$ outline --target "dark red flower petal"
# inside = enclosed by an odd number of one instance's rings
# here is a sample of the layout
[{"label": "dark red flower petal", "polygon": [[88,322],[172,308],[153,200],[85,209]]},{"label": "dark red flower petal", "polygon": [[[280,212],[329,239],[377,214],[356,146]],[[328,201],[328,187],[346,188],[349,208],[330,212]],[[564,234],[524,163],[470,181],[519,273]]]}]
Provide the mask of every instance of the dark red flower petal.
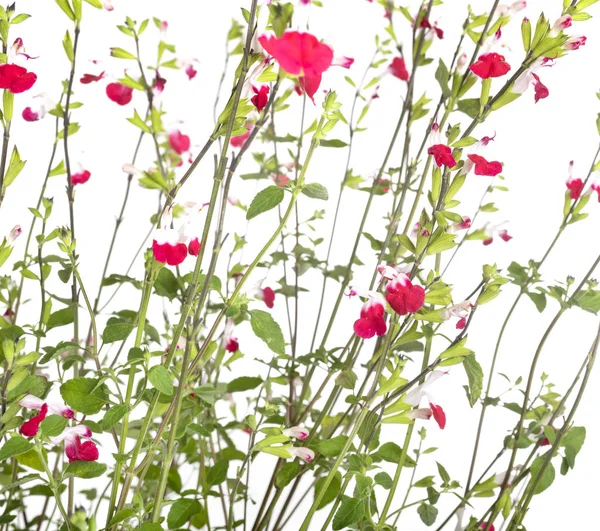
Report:
[{"label": "dark red flower petal", "polygon": [[441,406],[431,403],[430,404],[430,408],[432,412],[434,418],[440,428],[440,429],[444,429],[446,424],[446,415]]},{"label": "dark red flower petal", "polygon": [[470,66],[470,70],[477,76],[484,79],[500,77],[506,74],[510,71],[511,67],[505,60],[504,56],[496,53],[488,53],[480,56],[477,61]]},{"label": "dark red flower petal", "polygon": [[29,72],[24,68],[15,64],[0,64],[0,89],[6,89],[15,94],[24,92],[32,87],[37,80],[37,76],[34,72]]},{"label": "dark red flower petal", "polygon": [[93,82],[97,82],[105,77],[105,72],[101,72],[99,75],[87,74],[87,73],[83,75],[80,79],[81,84],[89,84]]},{"label": "dark red flower petal", "polygon": [[493,161],[489,162],[483,157],[479,155],[473,154],[469,154],[468,157],[475,165],[474,174],[482,176],[495,176],[502,172],[502,164],[497,161]]},{"label": "dark red flower petal", "polygon": [[256,108],[259,113],[264,109],[268,102],[269,97],[268,97],[270,89],[269,85],[262,85],[259,90],[253,86],[252,88],[256,95],[251,98],[251,102]]},{"label": "dark red flower petal", "polygon": [[81,171],[71,175],[71,182],[73,186],[86,183],[90,178],[91,177],[91,173],[87,170],[83,170]]},{"label": "dark red flower petal", "polygon": [[31,109],[31,107],[27,107],[22,111],[22,116],[25,121],[32,122],[38,121],[40,119],[39,114]]},{"label": "dark red flower petal", "polygon": [[201,244],[198,238],[193,238],[188,245],[188,251],[190,255],[194,256],[198,256],[199,252],[201,248]]},{"label": "dark red flower petal", "polygon": [[269,309],[274,307],[275,293],[270,287],[267,287],[263,289],[262,294],[263,301]]},{"label": "dark red flower petal", "polygon": [[396,77],[403,81],[407,81],[409,78],[409,72],[407,71],[404,59],[401,57],[395,57],[392,61],[389,67],[389,71]]},{"label": "dark red flower petal", "polygon": [[38,433],[40,424],[45,418],[47,414],[48,410],[48,406],[44,403],[41,408],[39,413],[35,416],[26,422],[21,426],[19,431],[22,436],[29,437],[33,437]]},{"label": "dark red flower petal", "polygon": [[179,130],[175,130],[170,132],[168,137],[170,146],[176,153],[180,155],[188,151],[191,146],[191,142],[189,136],[182,134]]},{"label": "dark red flower petal", "polygon": [[446,145],[440,144],[435,144],[428,149],[428,154],[433,156],[436,163],[438,167],[444,166],[452,168],[458,164],[452,155],[452,151],[450,147]]}]

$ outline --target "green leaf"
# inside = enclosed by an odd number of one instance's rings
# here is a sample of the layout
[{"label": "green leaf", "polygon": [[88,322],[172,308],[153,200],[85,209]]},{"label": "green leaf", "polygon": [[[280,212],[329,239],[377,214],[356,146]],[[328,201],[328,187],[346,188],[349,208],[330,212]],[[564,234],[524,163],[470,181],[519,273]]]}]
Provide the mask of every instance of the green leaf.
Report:
[{"label": "green leaf", "polygon": [[139,128],[144,132],[147,133],[151,133],[151,129],[139,115],[135,109],[134,112],[134,116],[131,118],[127,118],[127,120],[135,126]]},{"label": "green leaf", "polygon": [[[538,494],[550,487],[554,480],[556,475],[554,467],[551,462],[549,462],[538,481],[533,494]],[[532,481],[536,479],[545,461],[545,456],[538,456],[533,462],[531,466],[531,473]]]},{"label": "green leaf", "polygon": [[585,427],[572,427],[566,434],[561,442],[561,446],[564,446],[565,450],[565,457],[570,468],[573,468],[575,463],[575,458],[581,449],[585,441],[586,435],[586,431]]},{"label": "green leaf", "polygon": [[326,457],[331,457],[339,455],[344,445],[346,444],[348,437],[344,435],[342,435],[329,439],[320,441],[317,446],[319,452]]},{"label": "green leaf", "polygon": [[63,399],[70,407],[79,412],[86,415],[92,415],[99,412],[108,400],[106,388],[104,384],[99,384],[99,379],[85,378],[76,378],[66,381],[60,388],[60,392]]},{"label": "green leaf", "polygon": [[418,507],[417,511],[421,519],[426,526],[431,526],[435,521],[437,517],[438,513],[438,509],[434,506],[427,503],[423,503]]},{"label": "green leaf", "polygon": [[124,521],[130,518],[137,513],[133,508],[127,508],[119,511],[112,518],[109,523],[109,527],[116,524]]},{"label": "green leaf", "polygon": [[251,310],[251,326],[253,331],[256,336],[263,340],[272,351],[277,354],[284,355],[285,353],[285,342],[281,329],[270,313],[260,310]]},{"label": "green leaf", "polygon": [[108,431],[112,429],[124,416],[128,409],[127,405],[122,404],[111,407],[106,413],[103,418],[101,422],[101,426],[104,431]]},{"label": "green leaf", "polygon": [[88,479],[99,477],[105,473],[107,469],[107,465],[92,461],[74,461],[69,463],[65,471],[65,476],[74,476],[79,478]]},{"label": "green leaf", "polygon": [[72,21],[75,21],[75,15],[72,9],[69,4],[68,0],[55,0],[58,5]]},{"label": "green leaf", "polygon": [[435,78],[438,82],[442,91],[443,97],[446,98],[451,97],[452,93],[448,85],[449,77],[449,72],[444,62],[440,58],[439,62],[438,67],[435,73]]},{"label": "green leaf", "polygon": [[346,497],[337,511],[333,519],[332,528],[335,531],[341,530],[357,522],[364,516],[365,510],[362,499],[352,498]]},{"label": "green leaf", "polygon": [[348,146],[349,145],[345,142],[341,140],[337,139],[328,139],[330,140],[324,139],[326,140],[322,140],[319,144],[320,147],[324,147],[341,148]]},{"label": "green leaf", "polygon": [[136,56],[129,52],[121,48],[118,47],[114,47],[110,49],[110,53],[112,57],[124,59],[136,60]]},{"label": "green leaf", "polygon": [[169,529],[175,529],[184,526],[195,514],[200,513],[203,509],[201,504],[197,500],[182,498],[173,503],[169,511],[167,519],[167,524]]},{"label": "green leaf", "polygon": [[468,116],[473,119],[479,114],[480,106],[480,102],[479,98],[473,98],[467,99],[459,100],[457,104],[458,110],[464,113]]},{"label": "green leaf", "polygon": [[43,420],[40,426],[42,434],[49,437],[57,436],[63,432],[67,425],[68,419],[59,415],[50,415]]},{"label": "green leaf", "polygon": [[385,472],[378,472],[374,477],[376,484],[377,484],[383,487],[384,489],[389,490],[393,485],[393,481],[389,474]]},{"label": "green leaf", "polygon": [[465,345],[468,337],[464,337],[463,339],[440,354],[440,359],[445,359],[455,357],[464,357],[473,354],[473,351],[465,347]]},{"label": "green leaf", "polygon": [[69,61],[69,62],[73,63],[74,59],[74,55],[73,44],[69,31],[66,31],[65,36],[63,39],[63,47]]},{"label": "green leaf", "polygon": [[206,480],[209,486],[214,486],[219,484],[223,482],[227,479],[227,475],[229,463],[230,462],[226,460],[222,460],[217,462],[214,466],[207,467]]},{"label": "green leaf", "polygon": [[263,378],[257,377],[242,376],[235,379],[231,381],[227,384],[227,392],[242,392],[257,388],[263,382]]},{"label": "green leaf", "polygon": [[535,292],[526,292],[526,294],[532,301],[535,305],[539,313],[543,312],[546,306],[547,301],[545,293]]},{"label": "green leaf", "polygon": [[302,465],[297,461],[292,461],[284,464],[281,468],[277,474],[275,482],[275,486],[279,489],[285,488],[288,484],[298,476],[302,469]]},{"label": "green leaf", "polygon": [[162,297],[166,297],[170,300],[174,299],[178,296],[179,288],[179,284],[175,275],[170,269],[163,267],[160,270],[154,283],[154,287],[156,294]]},{"label": "green leaf", "polygon": [[284,190],[278,186],[269,186],[257,194],[252,201],[247,212],[246,219],[249,220],[265,212],[274,208],[281,203],[284,197]]},{"label": "green leaf", "polygon": [[470,406],[473,407],[480,398],[483,387],[483,371],[474,354],[472,354],[465,357],[463,364],[468,377],[469,385],[467,390],[467,394]]},{"label": "green leaf", "polygon": [[112,343],[118,341],[124,341],[128,337],[135,327],[133,323],[125,323],[121,322],[107,325],[102,334],[102,339],[104,343]]},{"label": "green leaf", "polygon": [[73,312],[71,308],[65,308],[52,313],[49,317],[47,325],[47,330],[50,330],[56,327],[63,326],[73,323]]},{"label": "green leaf", "polygon": [[[324,507],[336,499],[339,494],[341,487],[341,472],[336,472],[336,473],[328,486],[319,503],[316,510],[318,510]],[[327,477],[321,477],[316,480],[314,492],[315,492],[315,498],[319,494],[325,483]]]},{"label": "green leaf", "polygon": [[173,394],[173,387],[172,378],[167,369],[162,365],[156,365],[151,368],[148,373],[148,378],[151,384],[161,393],[169,396]]},{"label": "green leaf", "polygon": [[5,460],[27,452],[33,448],[33,444],[23,437],[19,435],[16,435],[8,440],[0,449],[0,462]]},{"label": "green leaf", "polygon": [[302,190],[303,194],[311,198],[323,200],[328,200],[329,196],[326,187],[318,183],[311,183],[306,185]]}]

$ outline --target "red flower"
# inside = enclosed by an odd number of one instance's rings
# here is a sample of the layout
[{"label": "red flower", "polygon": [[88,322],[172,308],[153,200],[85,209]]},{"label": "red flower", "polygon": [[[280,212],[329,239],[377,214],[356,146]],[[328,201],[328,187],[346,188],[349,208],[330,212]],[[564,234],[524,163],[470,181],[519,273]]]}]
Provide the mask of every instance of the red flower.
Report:
[{"label": "red flower", "polygon": [[425,291],[423,287],[417,285],[413,285],[409,278],[404,274],[399,274],[395,279],[387,284],[386,300],[397,314],[404,315],[417,312],[424,304]]},{"label": "red flower", "polygon": [[567,188],[570,192],[571,199],[576,200],[580,198],[584,187],[584,181],[580,178],[575,178],[573,175],[573,171],[574,161],[570,161],[569,168],[569,177],[566,183]]},{"label": "red flower", "polygon": [[132,99],[133,89],[116,82],[114,82],[107,85],[106,89],[106,93],[109,99],[119,105],[123,106],[128,104]]},{"label": "red flower", "polygon": [[244,134],[233,137],[230,140],[230,145],[235,148],[241,148],[250,135],[250,130],[248,129]]},{"label": "red flower", "polygon": [[188,251],[190,255],[194,256],[198,256],[200,250],[202,246],[202,245],[197,237],[192,239],[188,245]]},{"label": "red flower", "polygon": [[333,60],[333,50],[327,45],[322,43],[312,34],[294,31],[288,31],[280,37],[261,35],[258,39],[266,52],[276,59],[282,69],[286,72],[293,75],[312,77],[319,76],[330,67]]},{"label": "red flower", "polygon": [[237,339],[238,338],[231,337],[227,340],[225,348],[227,352],[233,353],[239,350],[239,343]]},{"label": "red flower", "polygon": [[155,81],[154,79],[153,87],[155,91],[159,94],[162,93],[165,87],[167,80],[161,76],[160,75],[158,70],[156,70]]},{"label": "red flower", "polygon": [[317,76],[307,76],[299,77],[298,80],[300,89],[300,95],[304,91],[314,104],[314,97],[320,85],[322,77],[321,74]]},{"label": "red flower", "polygon": [[[483,522],[479,528],[479,529],[484,530],[487,528],[488,524],[488,522]],[[495,528],[493,524],[491,524],[488,529],[488,531],[495,531]]]},{"label": "red flower", "polygon": [[533,84],[534,86],[534,93],[535,91],[534,98],[536,104],[540,99],[546,99],[549,95],[549,91],[547,87],[541,82],[539,77],[536,73],[532,73],[534,80]]},{"label": "red flower", "polygon": [[29,72],[24,68],[15,64],[0,64],[0,89],[6,89],[15,94],[24,92],[28,90],[33,86],[37,79],[37,75],[33,72]]},{"label": "red flower", "polygon": [[495,176],[502,172],[502,164],[497,161],[493,161],[489,162],[483,157],[479,155],[475,154],[469,154],[468,157],[471,162],[475,164],[475,169],[474,174],[482,176]]},{"label": "red flower", "polygon": [[444,411],[442,407],[438,405],[434,404],[430,402],[430,408],[432,412],[434,419],[437,423],[440,429],[444,429],[446,424],[446,416]]},{"label": "red flower", "polygon": [[83,170],[81,171],[71,175],[71,183],[73,186],[86,183],[90,178],[91,177],[91,173],[87,170]]},{"label": "red flower", "polygon": [[273,180],[276,185],[280,187],[284,187],[291,179],[285,175],[283,174],[278,174],[273,176]]},{"label": "red flower", "polygon": [[450,147],[446,145],[442,144],[436,144],[431,146],[428,150],[428,154],[433,156],[436,163],[438,167],[444,166],[452,168],[458,164],[452,155],[452,151]]},{"label": "red flower", "polygon": [[254,86],[252,86],[252,90],[254,91],[255,95],[251,98],[251,102],[256,108],[259,113],[264,109],[267,104],[270,87],[267,85],[262,85],[259,90]]},{"label": "red flower", "polygon": [[168,138],[170,147],[172,148],[174,152],[180,155],[190,150],[191,142],[189,136],[183,134],[178,130],[174,130],[169,133]]},{"label": "red flower", "polygon": [[65,453],[69,460],[69,462],[78,461],[96,461],[99,457],[99,453],[98,449],[93,441],[89,440],[82,442],[80,437],[77,435],[73,438],[65,442]]},{"label": "red flower", "polygon": [[401,57],[395,57],[388,68],[392,75],[398,78],[403,81],[407,81],[409,78],[409,72],[407,71],[404,59]]},{"label": "red flower", "polygon": [[470,66],[470,70],[478,77],[484,79],[500,77],[508,73],[511,68],[509,64],[505,60],[504,56],[496,53],[487,53],[480,56],[477,61]]},{"label": "red flower", "polygon": [[185,68],[185,72],[188,77],[189,80],[192,80],[197,74],[197,72],[192,64],[190,62]]},{"label": "red flower", "polygon": [[179,242],[172,243],[168,242],[160,242],[154,238],[152,246],[154,257],[159,263],[166,263],[171,266],[176,266],[181,264],[185,259],[188,253],[188,248],[185,243]]},{"label": "red flower", "polygon": [[20,428],[19,433],[26,437],[31,437],[35,436],[38,432],[40,424],[45,418],[47,414],[48,410],[48,405],[44,403],[41,408],[40,412],[35,416],[29,420],[24,423]]},{"label": "red flower", "polygon": [[268,287],[265,287],[262,291],[262,299],[263,301],[266,305],[270,309],[274,307],[275,293],[272,288]]},{"label": "red flower", "polygon": [[80,78],[80,82],[83,84],[89,84],[93,82],[97,82],[105,77],[105,72],[102,72],[98,75],[89,74],[85,74]]},{"label": "red flower", "polygon": [[354,331],[356,335],[364,339],[372,338],[374,335],[381,336],[385,334],[387,330],[387,326],[384,318],[385,310],[383,299],[379,293],[370,292],[368,301],[362,306],[359,319],[354,322]]}]

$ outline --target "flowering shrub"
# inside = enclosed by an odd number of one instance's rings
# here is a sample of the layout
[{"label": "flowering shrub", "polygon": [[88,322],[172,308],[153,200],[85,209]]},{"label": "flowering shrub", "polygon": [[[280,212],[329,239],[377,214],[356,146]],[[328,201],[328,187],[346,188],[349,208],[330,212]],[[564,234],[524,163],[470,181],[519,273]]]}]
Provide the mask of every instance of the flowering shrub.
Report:
[{"label": "flowering shrub", "polygon": [[[0,9],[2,124],[4,132],[0,157],[0,214],[5,235],[0,246],[1,468],[4,489],[2,523],[8,529],[120,529],[385,530],[400,529],[399,519],[416,511],[423,528],[524,531],[531,501],[573,468],[587,432],[574,420],[596,358],[600,328],[587,352],[569,352],[580,366],[564,390],[539,373],[547,344],[565,313],[600,312],[600,292],[593,277],[600,255],[581,278],[547,279],[542,273],[558,241],[587,217],[588,201],[599,191],[600,147],[587,172],[565,167],[564,203],[556,234],[544,253],[524,264],[508,259],[509,245],[499,266],[482,260],[466,294],[454,287],[446,271],[477,246],[503,246],[513,239],[513,228],[493,221],[490,195],[508,192],[502,173],[516,172],[488,154],[490,142],[502,147],[502,136],[493,133],[495,119],[522,96],[531,105],[545,105],[553,90],[542,82],[547,68],[559,68],[587,42],[573,30],[592,16],[586,11],[598,0],[552,0],[547,8],[557,17],[524,18],[525,1],[467,8],[459,42],[451,44],[432,0],[408,8],[388,0],[370,1],[383,17],[366,71],[356,73],[354,62],[303,23],[307,9],[316,18],[325,0],[246,2],[226,37],[227,53],[209,136],[198,140],[190,132],[193,116],[171,116],[163,101],[174,76],[199,85],[221,73],[202,71],[202,59],[179,57],[168,22],[152,17],[139,21],[118,14],[127,7],[107,0],[54,0],[67,30],[62,41],[65,57],[51,58],[67,77],[61,86],[43,86],[17,29],[30,18],[14,4]],[[123,202],[102,207],[120,213],[108,241],[95,234],[94,254],[81,253],[80,224],[90,218],[100,233],[96,213],[78,209],[78,197],[104,176],[72,148],[79,129],[92,126],[77,121],[80,93],[87,84],[129,116],[112,130],[121,138],[134,131],[139,138],[132,161],[124,164]],[[470,468],[461,472],[434,459],[426,433],[448,429],[460,413],[449,411],[440,387],[451,373],[464,381],[463,408],[478,410],[478,424],[454,451],[467,454]],[[515,309],[529,298],[539,312],[553,312],[552,320],[529,333],[541,338],[533,353],[525,351],[506,392],[496,395],[497,367]],[[36,183],[19,151],[28,137],[10,134],[16,120],[34,128],[53,120],[54,138],[47,173],[30,196],[13,193],[15,179]],[[111,47],[109,61],[81,57],[86,25],[103,16],[119,16],[122,47]],[[353,168],[352,147],[371,133],[385,152],[372,177],[358,176]],[[392,134],[367,121],[370,109],[379,103],[381,86],[401,100]],[[498,451],[491,463],[484,463],[479,451],[494,407],[508,411],[505,437],[488,443]],[[123,238],[124,212],[136,227],[147,225],[130,245],[132,266],[115,271],[115,243]],[[347,153],[341,182],[320,177],[314,154],[329,150]],[[484,306],[496,315],[501,329],[487,332],[487,353],[473,352],[470,341]],[[150,220],[129,211],[134,188],[155,206]],[[62,225],[53,198],[55,177],[64,183],[67,198]],[[340,187],[326,228],[322,209],[305,219],[306,210],[327,202],[336,186]],[[6,205],[28,205],[31,218],[8,225]],[[460,203],[468,189],[486,186],[475,212]],[[355,235],[338,223],[341,208],[351,208],[359,224]],[[103,264],[100,286],[82,273],[86,262]],[[197,197],[190,185],[211,175],[209,196]],[[519,24],[523,42],[505,43],[503,33]],[[282,134],[279,123],[297,118],[299,132]],[[236,192],[253,179],[258,189],[251,197]],[[146,64],[140,45],[154,48],[155,62]],[[333,242],[345,237],[344,256],[332,254]],[[418,477],[415,472],[434,463],[435,474]],[[151,159],[137,155],[143,142],[151,147]],[[495,304],[513,297],[506,316]],[[340,87],[351,88],[354,97],[344,101]],[[100,141],[88,148],[109,156]]]}]

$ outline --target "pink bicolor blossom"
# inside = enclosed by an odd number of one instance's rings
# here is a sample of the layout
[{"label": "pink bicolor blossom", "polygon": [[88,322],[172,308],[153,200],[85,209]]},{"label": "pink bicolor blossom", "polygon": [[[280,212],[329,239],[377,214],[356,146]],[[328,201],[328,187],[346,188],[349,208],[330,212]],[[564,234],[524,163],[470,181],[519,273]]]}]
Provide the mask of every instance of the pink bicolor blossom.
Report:
[{"label": "pink bicolor blossom", "polygon": [[[369,339],[376,335],[381,336],[385,334],[387,330],[385,318],[385,300],[382,294],[374,291],[369,291],[363,294],[367,300],[363,305],[360,312],[360,317],[355,322],[353,327],[355,334],[363,339]],[[355,290],[351,290],[351,294],[361,294]]]},{"label": "pink bicolor blossom", "polygon": [[492,225],[488,223],[484,227],[484,233],[486,237],[483,241],[483,245],[487,246],[493,243],[495,236],[497,236],[501,239],[506,242],[511,241],[512,237],[506,229],[499,228],[505,223],[503,223],[496,225]]},{"label": "pink bicolor blossom", "polygon": [[282,434],[288,437],[298,439],[302,441],[306,440],[308,437],[310,432],[306,428],[302,428],[298,426],[295,426],[282,430]]},{"label": "pink bicolor blossom", "polygon": [[452,154],[452,149],[447,145],[442,142],[438,122],[434,122],[431,128],[430,137],[430,146],[427,151],[428,155],[433,156],[435,162],[438,167],[444,166],[452,169],[457,163]]},{"label": "pink bicolor blossom", "polygon": [[515,82],[511,90],[514,94],[523,94],[531,84],[534,88],[534,100],[536,104],[541,99],[546,99],[549,95],[549,89],[541,82],[539,75],[541,68],[545,67],[552,66],[552,61],[546,58],[542,58],[538,60],[530,67],[523,72]]},{"label": "pink bicolor blossom", "polygon": [[448,231],[451,233],[455,233],[461,230],[466,230],[470,228],[472,220],[469,216],[463,216],[462,222],[458,222],[454,223],[450,226]]},{"label": "pink bicolor blossom", "polygon": [[41,410],[44,405],[47,405],[48,411],[53,414],[59,415],[70,420],[74,418],[74,411],[61,402],[49,400],[44,400],[30,394],[27,395],[19,401],[19,406],[29,409]]},{"label": "pink bicolor blossom", "polygon": [[582,46],[586,44],[587,37],[583,36],[572,36],[567,40],[563,46],[564,50],[570,51],[577,50]]},{"label": "pink bicolor blossom", "polygon": [[47,93],[44,92],[37,95],[32,99],[32,103],[23,110],[22,116],[25,121],[32,122],[37,121],[44,118],[49,110],[53,109],[55,106],[54,102],[49,98]]},{"label": "pink bicolor blossom", "polygon": [[43,403],[38,414],[22,424],[19,430],[20,434],[26,437],[34,437],[38,433],[40,424],[45,418],[47,414],[48,410],[48,405]]},{"label": "pink bicolor blossom", "polygon": [[566,182],[566,186],[570,193],[571,199],[576,200],[580,198],[582,194],[585,185],[583,179],[574,177],[573,173],[574,161],[570,161],[569,166],[569,176]]},{"label": "pink bicolor blossom", "polygon": [[311,449],[304,447],[292,447],[288,449],[291,456],[299,458],[306,462],[310,462],[314,460],[315,454]]},{"label": "pink bicolor blossom", "polygon": [[396,278],[388,282],[386,288],[386,293],[385,298],[388,303],[396,313],[402,316],[408,313],[415,313],[424,305],[425,292],[424,288],[418,285],[414,285],[408,276],[401,272]]},{"label": "pink bicolor blossom", "polygon": [[468,316],[473,306],[469,299],[458,304],[452,306],[444,310],[442,316],[444,320],[448,320],[452,318],[457,318],[456,328],[461,330],[465,328]]},{"label": "pink bicolor blossom", "polygon": [[7,237],[7,242],[9,245],[13,245],[16,240],[22,233],[22,229],[20,225],[17,225],[12,228]]},{"label": "pink bicolor blossom", "polygon": [[[418,409],[423,398],[427,398],[429,405],[429,410],[432,412],[430,416],[426,410],[421,413],[413,414],[418,418],[429,418],[433,416],[439,427],[444,430],[446,423],[446,416],[442,407],[436,403],[431,395],[430,388],[438,379],[448,373],[441,371],[432,371],[422,384],[417,386],[406,394],[402,400],[406,404]],[[410,419],[410,414],[406,414],[408,415]]]},{"label": "pink bicolor blossom", "polygon": [[[64,441],[65,445],[65,454],[70,462],[77,461],[96,461],[99,457],[99,452],[97,447],[91,439],[92,433],[88,426],[81,424],[73,427],[67,427],[60,435],[50,438],[53,444],[57,445]],[[84,440],[82,443],[82,437]]]},{"label": "pink bicolor blossom", "polygon": [[524,0],[517,0],[510,4],[511,5],[506,4],[502,4],[497,7],[497,12],[500,14],[507,15],[509,16],[526,8],[528,3]]}]

